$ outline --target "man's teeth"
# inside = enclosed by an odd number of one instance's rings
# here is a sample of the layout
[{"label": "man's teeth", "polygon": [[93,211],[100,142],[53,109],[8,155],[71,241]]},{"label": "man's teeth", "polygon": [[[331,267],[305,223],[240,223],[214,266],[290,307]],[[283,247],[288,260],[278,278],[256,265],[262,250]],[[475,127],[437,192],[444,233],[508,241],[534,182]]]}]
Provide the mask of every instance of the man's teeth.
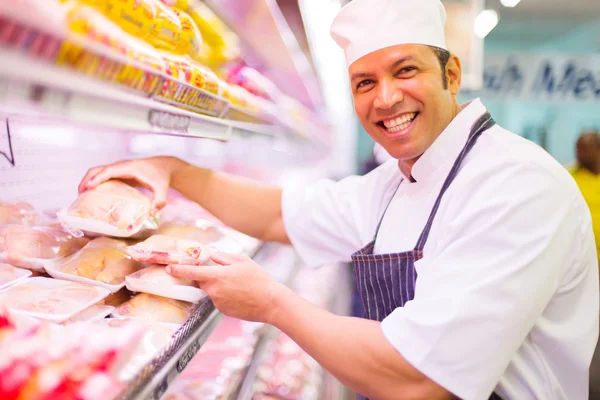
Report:
[{"label": "man's teeth", "polygon": [[416,116],[416,113],[407,113],[395,119],[383,121],[384,126],[391,132],[398,132],[408,127]]}]

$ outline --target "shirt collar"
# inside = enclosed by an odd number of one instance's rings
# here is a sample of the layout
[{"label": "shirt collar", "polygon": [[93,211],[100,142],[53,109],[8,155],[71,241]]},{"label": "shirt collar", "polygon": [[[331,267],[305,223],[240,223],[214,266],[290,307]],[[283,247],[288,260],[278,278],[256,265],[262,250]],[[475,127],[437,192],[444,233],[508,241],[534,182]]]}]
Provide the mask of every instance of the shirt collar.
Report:
[{"label": "shirt collar", "polygon": [[[465,144],[468,138],[472,126],[480,116],[486,112],[486,108],[478,98],[462,106],[462,109],[432,144],[415,163],[412,168],[412,176],[417,183],[426,183],[437,171],[447,169],[444,168],[455,161]],[[410,177],[406,177],[403,175],[407,184],[411,181]]]}]

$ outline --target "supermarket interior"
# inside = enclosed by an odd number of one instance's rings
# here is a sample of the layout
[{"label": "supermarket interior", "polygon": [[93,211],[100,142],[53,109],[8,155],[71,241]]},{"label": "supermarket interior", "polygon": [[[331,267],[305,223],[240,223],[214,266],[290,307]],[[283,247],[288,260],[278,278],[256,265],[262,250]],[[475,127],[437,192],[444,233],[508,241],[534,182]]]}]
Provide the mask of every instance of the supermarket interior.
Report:
[{"label": "supermarket interior", "polygon": [[[598,336],[598,254],[586,264],[585,241],[594,231],[600,243],[600,0],[221,0],[0,0],[0,400],[108,400],[112,399],[219,400],[481,399],[600,400],[600,354],[592,359]],[[431,142],[407,165],[402,147],[421,126],[455,126],[475,106],[488,110],[497,125],[481,137],[456,180],[427,181],[424,160]],[[420,66],[405,68],[392,77],[375,65],[392,46],[420,46],[424,44],[449,51],[443,81]],[[430,100],[437,85],[459,102],[456,120],[442,125],[444,94]],[[575,200],[560,202],[573,180],[586,205],[583,215],[565,211]],[[531,183],[548,181],[524,165],[540,163],[565,187]],[[414,260],[404,264],[404,242],[426,237]],[[404,103],[418,108],[407,116],[370,123],[378,115],[389,116]],[[240,276],[219,275],[216,284],[194,270],[236,270]],[[461,340],[473,346],[453,344],[458,322],[475,324]],[[434,262],[447,262],[451,271],[435,279],[426,270]],[[402,272],[394,272],[375,252],[396,254]],[[410,296],[397,304],[395,283],[362,265],[369,264],[400,281],[399,296]],[[496,131],[498,125],[535,145],[535,150]],[[445,297],[444,281],[466,295],[455,301]],[[487,268],[506,267],[501,274],[468,264],[484,254]],[[473,195],[452,193],[452,187],[478,186]],[[421,340],[456,348],[460,359]],[[425,214],[400,210],[420,204],[428,205]],[[519,166],[500,164],[508,152],[512,161],[525,157]],[[502,357],[488,353],[497,336]],[[467,224],[475,232],[451,241]],[[445,305],[474,302],[459,312]],[[527,330],[502,331],[501,326],[528,326]],[[409,189],[430,181],[431,191]],[[366,338],[371,328],[378,331],[373,345]],[[412,223],[419,227],[415,235],[403,233]],[[491,167],[470,165],[488,157]],[[247,309],[260,302],[259,318]],[[383,304],[385,317],[369,310]],[[296,311],[277,314],[284,303]],[[449,216],[463,206],[470,214]],[[438,143],[435,155],[449,157]],[[456,258],[463,249],[481,249]],[[370,95],[374,112],[364,109]],[[541,289],[558,282],[549,295]],[[489,281],[503,290],[486,290]],[[509,300],[490,297],[501,291]],[[401,369],[385,364],[397,359]],[[583,229],[590,215],[593,228]]]}]

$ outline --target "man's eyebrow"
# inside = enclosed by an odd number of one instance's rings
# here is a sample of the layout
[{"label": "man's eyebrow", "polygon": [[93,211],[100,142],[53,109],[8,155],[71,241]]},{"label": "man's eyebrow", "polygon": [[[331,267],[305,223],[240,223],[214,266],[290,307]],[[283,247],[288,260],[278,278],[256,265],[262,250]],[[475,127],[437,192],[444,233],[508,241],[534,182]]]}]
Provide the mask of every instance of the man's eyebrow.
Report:
[{"label": "man's eyebrow", "polygon": [[[414,57],[409,55],[401,58],[397,60],[393,63],[390,65],[389,69],[394,69],[401,65],[402,64],[408,61],[414,60]],[[355,73],[351,75],[351,80],[354,80],[358,78],[366,78],[371,77],[374,75],[370,73],[360,72],[359,73]]]}]

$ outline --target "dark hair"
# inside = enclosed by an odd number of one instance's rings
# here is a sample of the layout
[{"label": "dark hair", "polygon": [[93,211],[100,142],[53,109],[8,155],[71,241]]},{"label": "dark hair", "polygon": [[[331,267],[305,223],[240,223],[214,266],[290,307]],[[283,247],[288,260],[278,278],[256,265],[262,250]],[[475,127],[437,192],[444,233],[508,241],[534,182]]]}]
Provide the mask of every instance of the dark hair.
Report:
[{"label": "dark hair", "polygon": [[450,57],[451,53],[444,49],[437,47],[433,46],[429,46],[436,55],[439,61],[441,67],[442,73],[442,78],[444,89],[448,89],[448,82],[446,74],[446,67]]}]

